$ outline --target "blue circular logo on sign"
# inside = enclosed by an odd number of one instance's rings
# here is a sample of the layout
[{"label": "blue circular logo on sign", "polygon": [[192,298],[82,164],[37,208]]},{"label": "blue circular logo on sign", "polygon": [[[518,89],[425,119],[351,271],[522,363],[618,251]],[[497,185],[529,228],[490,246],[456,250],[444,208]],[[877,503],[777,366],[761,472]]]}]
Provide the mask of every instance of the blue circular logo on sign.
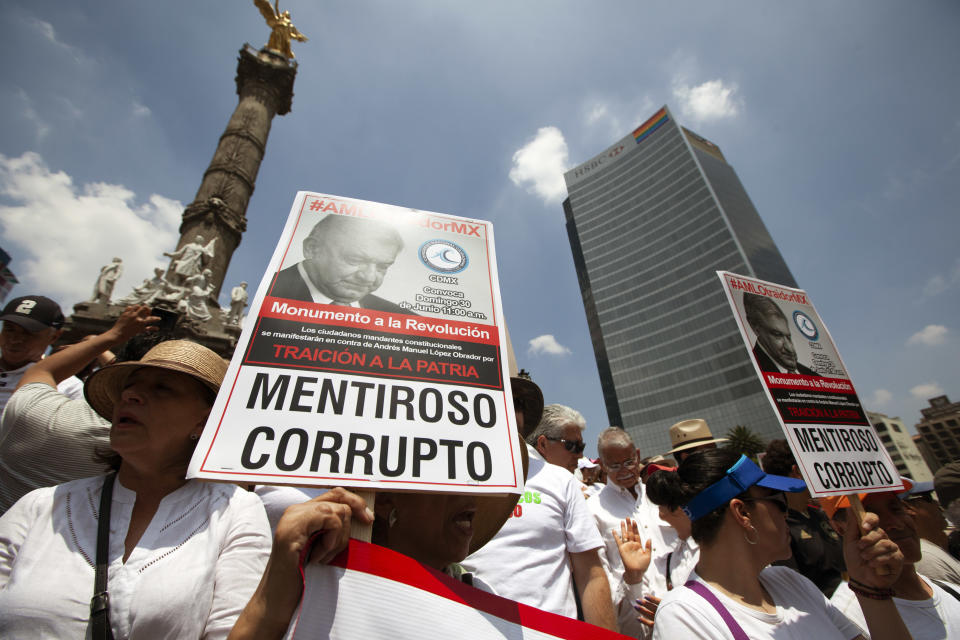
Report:
[{"label": "blue circular logo on sign", "polygon": [[818,339],[819,333],[815,324],[809,316],[800,311],[795,311],[793,314],[793,321],[798,330],[810,341],[815,341]]},{"label": "blue circular logo on sign", "polygon": [[424,265],[437,272],[448,274],[458,273],[467,267],[469,261],[466,252],[460,247],[451,241],[438,239],[428,241],[421,245],[419,252],[420,258]]}]

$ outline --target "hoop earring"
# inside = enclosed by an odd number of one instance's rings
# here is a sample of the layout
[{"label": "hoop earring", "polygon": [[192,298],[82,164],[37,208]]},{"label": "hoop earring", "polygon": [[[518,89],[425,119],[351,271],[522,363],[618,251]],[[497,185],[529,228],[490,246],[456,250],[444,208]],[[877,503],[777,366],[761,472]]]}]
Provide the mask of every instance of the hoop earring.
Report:
[{"label": "hoop earring", "polygon": [[757,538],[753,540],[749,538],[746,531],[743,534],[745,540],[748,544],[752,545],[756,545],[759,541],[759,533],[755,527],[750,523],[750,528]]},{"label": "hoop earring", "polygon": [[388,517],[388,526],[392,528],[395,524],[397,520],[397,515],[395,507],[391,511]]}]

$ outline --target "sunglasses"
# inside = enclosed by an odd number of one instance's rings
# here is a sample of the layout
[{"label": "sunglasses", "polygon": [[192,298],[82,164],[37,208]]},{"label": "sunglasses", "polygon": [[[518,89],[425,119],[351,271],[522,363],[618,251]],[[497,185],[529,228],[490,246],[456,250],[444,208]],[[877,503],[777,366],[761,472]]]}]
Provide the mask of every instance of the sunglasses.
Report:
[{"label": "sunglasses", "polygon": [[738,499],[744,502],[757,502],[766,501],[774,504],[781,513],[786,514],[788,510],[788,506],[786,498],[783,493],[777,493],[766,496],[760,497],[743,497]]},{"label": "sunglasses", "polygon": [[569,452],[579,454],[583,452],[586,446],[584,440],[576,440],[578,441],[569,440],[547,436],[545,436],[548,440],[560,442]]}]

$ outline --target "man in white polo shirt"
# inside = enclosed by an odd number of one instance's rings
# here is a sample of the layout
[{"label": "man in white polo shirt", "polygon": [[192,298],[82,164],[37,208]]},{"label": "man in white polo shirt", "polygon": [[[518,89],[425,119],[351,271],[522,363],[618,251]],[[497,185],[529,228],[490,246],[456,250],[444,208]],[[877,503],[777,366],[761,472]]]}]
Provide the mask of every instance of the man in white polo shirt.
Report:
[{"label": "man in white polo shirt", "polygon": [[[497,594],[528,605],[571,618],[577,618],[574,581],[580,597],[585,622],[616,631],[616,624],[608,583],[599,555],[603,542],[586,506],[583,496],[570,468],[549,463],[532,447],[528,445],[529,469],[525,488],[514,512],[492,540],[464,560],[463,566],[492,587]],[[582,435],[564,431],[565,423],[557,425],[564,436],[556,435],[549,442],[565,448],[568,437],[573,447],[573,468],[582,449]],[[531,434],[522,424],[518,426],[529,442],[542,439],[545,417]],[[552,405],[544,409],[545,416],[553,415],[559,419],[567,414]]]}]

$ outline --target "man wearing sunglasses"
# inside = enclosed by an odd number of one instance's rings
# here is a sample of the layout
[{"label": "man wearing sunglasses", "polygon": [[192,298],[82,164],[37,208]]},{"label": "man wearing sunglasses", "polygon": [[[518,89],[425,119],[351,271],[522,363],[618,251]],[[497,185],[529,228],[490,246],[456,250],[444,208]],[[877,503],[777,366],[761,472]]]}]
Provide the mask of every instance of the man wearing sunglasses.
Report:
[{"label": "man wearing sunglasses", "polygon": [[585,428],[585,421],[580,412],[561,404],[552,404],[545,407],[541,421],[526,439],[548,463],[563,467],[573,474],[577,467],[579,458],[586,447],[581,434]]},{"label": "man wearing sunglasses", "polygon": [[609,587],[600,556],[604,544],[591,518],[577,480],[572,473],[583,450],[582,430],[585,423],[578,411],[558,405],[548,405],[535,429],[527,432],[526,417],[520,433],[527,433],[529,468],[524,490],[510,518],[489,542],[462,562],[463,567],[491,586],[498,595],[547,611],[572,618],[578,616],[575,589],[582,606],[583,618],[586,622],[616,631],[616,621]]}]

